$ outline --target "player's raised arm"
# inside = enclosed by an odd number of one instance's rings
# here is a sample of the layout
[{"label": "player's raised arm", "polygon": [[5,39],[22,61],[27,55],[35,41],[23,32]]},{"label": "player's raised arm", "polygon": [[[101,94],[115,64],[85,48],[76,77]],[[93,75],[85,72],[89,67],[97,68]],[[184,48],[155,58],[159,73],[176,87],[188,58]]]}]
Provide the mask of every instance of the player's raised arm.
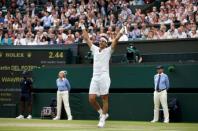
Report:
[{"label": "player's raised arm", "polygon": [[117,45],[118,41],[123,34],[124,34],[125,30],[125,28],[127,27],[123,26],[116,36],[112,41],[111,48],[114,49],[115,49],[116,45]]},{"label": "player's raised arm", "polygon": [[92,41],[91,41],[87,32],[84,24],[83,24],[81,21],[80,26],[82,30],[82,34],[83,38],[86,42],[89,47],[91,48],[92,44]]}]

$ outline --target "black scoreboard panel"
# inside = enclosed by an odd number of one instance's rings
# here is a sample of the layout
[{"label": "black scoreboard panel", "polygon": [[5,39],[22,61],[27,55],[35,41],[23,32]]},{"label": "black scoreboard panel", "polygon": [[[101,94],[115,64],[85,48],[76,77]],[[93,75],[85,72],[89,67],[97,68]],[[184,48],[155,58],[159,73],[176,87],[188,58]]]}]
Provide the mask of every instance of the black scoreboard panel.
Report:
[{"label": "black scoreboard panel", "polygon": [[[66,51],[62,50],[0,50],[0,59],[1,63],[0,65],[12,64],[21,65],[25,64],[25,65],[29,64],[40,65],[50,65],[63,64],[63,65],[67,63],[66,58]],[[13,66],[12,68],[14,68]]]},{"label": "black scoreboard panel", "polygon": [[21,73],[25,70],[26,71],[30,72],[30,75],[33,69],[44,67],[50,67],[65,66],[66,64],[70,64],[72,57],[72,53],[70,49],[33,49],[29,48],[31,49],[0,49],[0,106],[8,105],[12,105],[16,104],[19,100],[20,88],[19,83],[22,79]]}]

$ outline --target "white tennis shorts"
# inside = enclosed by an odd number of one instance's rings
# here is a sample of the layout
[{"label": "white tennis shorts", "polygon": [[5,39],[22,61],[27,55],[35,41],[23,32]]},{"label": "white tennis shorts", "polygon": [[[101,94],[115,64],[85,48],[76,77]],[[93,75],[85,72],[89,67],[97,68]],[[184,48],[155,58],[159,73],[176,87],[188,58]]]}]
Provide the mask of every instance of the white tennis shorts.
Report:
[{"label": "white tennis shorts", "polygon": [[109,94],[109,90],[111,81],[109,75],[107,74],[103,74],[98,76],[93,76],[90,84],[89,94],[96,94],[98,96],[105,95]]}]

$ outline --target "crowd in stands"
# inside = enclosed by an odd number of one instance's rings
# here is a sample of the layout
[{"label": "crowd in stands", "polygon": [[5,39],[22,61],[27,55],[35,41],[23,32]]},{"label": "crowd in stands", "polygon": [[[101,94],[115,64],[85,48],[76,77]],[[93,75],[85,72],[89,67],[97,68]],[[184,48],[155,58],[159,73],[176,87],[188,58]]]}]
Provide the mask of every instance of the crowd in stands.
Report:
[{"label": "crowd in stands", "polygon": [[79,27],[79,21],[85,20],[83,21],[88,30],[90,38],[93,42],[98,42],[101,35],[106,35],[110,41],[115,37],[117,33],[124,24],[126,28],[125,34],[121,37],[119,41],[140,40],[167,39],[190,38],[198,38],[198,30],[197,26],[198,20],[198,0],[163,0],[158,7],[153,6],[152,9],[143,12],[140,8],[136,8],[135,13],[132,12],[131,7],[135,5],[142,5],[151,3],[154,0],[0,0],[0,45],[42,45],[65,44],[82,43],[83,41],[80,28]]}]

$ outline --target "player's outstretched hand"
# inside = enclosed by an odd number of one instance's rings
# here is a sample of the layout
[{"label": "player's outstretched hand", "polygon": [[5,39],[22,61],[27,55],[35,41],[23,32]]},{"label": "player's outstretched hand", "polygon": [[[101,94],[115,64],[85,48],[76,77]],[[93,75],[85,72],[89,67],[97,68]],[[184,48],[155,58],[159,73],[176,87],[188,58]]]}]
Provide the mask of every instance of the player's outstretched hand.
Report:
[{"label": "player's outstretched hand", "polygon": [[125,27],[123,24],[121,30],[120,28],[120,33],[123,34],[127,33],[126,25]]},{"label": "player's outstretched hand", "polygon": [[84,21],[85,20],[81,19],[78,26],[79,26],[79,29],[80,27],[83,31],[85,29],[84,22]]}]

